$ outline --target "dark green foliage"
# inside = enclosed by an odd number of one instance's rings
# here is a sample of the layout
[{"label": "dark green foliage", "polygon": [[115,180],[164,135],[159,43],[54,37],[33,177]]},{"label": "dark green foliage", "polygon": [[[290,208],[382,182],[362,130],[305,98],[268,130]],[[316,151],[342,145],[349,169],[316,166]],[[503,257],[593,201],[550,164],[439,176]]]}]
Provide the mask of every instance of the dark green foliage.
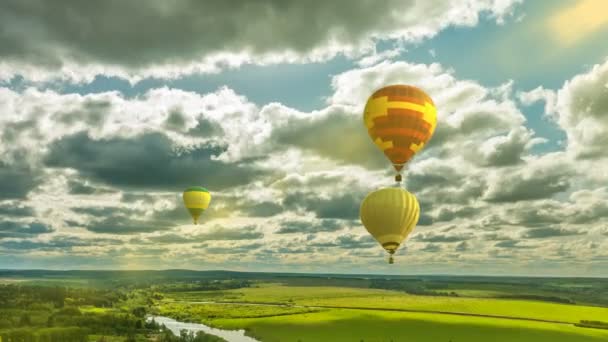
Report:
[{"label": "dark green foliage", "polygon": [[608,331],[608,322],[597,321],[581,320],[580,323],[575,324],[576,326],[590,328],[603,329],[607,329]]},{"label": "dark green foliage", "polygon": [[88,330],[78,327],[57,327],[55,328],[29,329],[27,328],[7,330],[0,333],[3,342],[87,342]]}]

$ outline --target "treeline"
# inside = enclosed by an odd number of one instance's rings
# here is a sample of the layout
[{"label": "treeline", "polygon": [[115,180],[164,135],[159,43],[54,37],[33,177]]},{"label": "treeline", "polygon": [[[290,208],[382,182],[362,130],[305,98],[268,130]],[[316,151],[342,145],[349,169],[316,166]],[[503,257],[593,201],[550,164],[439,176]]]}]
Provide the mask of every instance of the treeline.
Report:
[{"label": "treeline", "polygon": [[12,284],[4,285],[0,284],[0,308],[26,308],[34,304],[45,303],[51,303],[57,308],[61,308],[65,305],[90,305],[100,307],[110,307],[117,302],[126,299],[126,294],[119,291],[84,288],[71,288],[56,286],[49,287],[41,286],[25,286],[17,284]]},{"label": "treeline", "polygon": [[407,292],[405,293],[416,295],[439,296],[443,296],[458,297],[458,294],[454,292],[445,292],[430,290],[425,287],[424,283],[416,281],[402,280],[373,279],[372,279],[369,286],[371,288]]},{"label": "treeline", "polygon": [[5,342],[88,342],[88,329],[77,327],[58,327],[56,328],[43,328],[34,330],[30,328],[25,328],[13,329],[0,332],[0,341]]},{"label": "treeline", "polygon": [[608,322],[597,321],[581,320],[580,323],[576,323],[575,326],[582,327],[590,328],[603,329],[607,329],[608,331]]},{"label": "treeline", "polygon": [[185,330],[181,331],[179,336],[175,336],[170,330],[164,329],[162,334],[157,337],[156,341],[161,342],[227,342],[226,340],[220,337],[213,335],[207,334],[202,331],[198,331],[197,333],[189,332]]},{"label": "treeline", "polygon": [[523,294],[521,295],[503,295],[497,296],[494,298],[505,299],[514,299],[542,301],[547,302],[551,302],[565,304],[574,304],[575,302],[567,298],[552,296],[530,295]]},{"label": "treeline", "polygon": [[189,282],[183,282],[154,286],[153,289],[165,292],[175,292],[198,291],[211,291],[226,290],[251,287],[252,283],[248,280],[235,279],[233,280],[204,280]]}]

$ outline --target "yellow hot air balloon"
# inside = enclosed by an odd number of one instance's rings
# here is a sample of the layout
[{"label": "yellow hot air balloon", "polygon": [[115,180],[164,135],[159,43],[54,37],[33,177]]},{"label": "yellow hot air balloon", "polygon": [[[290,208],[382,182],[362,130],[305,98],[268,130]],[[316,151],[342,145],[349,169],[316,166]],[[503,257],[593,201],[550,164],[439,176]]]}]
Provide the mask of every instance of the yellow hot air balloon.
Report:
[{"label": "yellow hot air balloon", "polygon": [[374,92],[367,101],[364,112],[364,122],[371,138],[377,146],[389,159],[397,172],[396,181],[401,182],[400,172],[405,164],[430,140],[435,130],[437,121],[436,108],[431,98],[423,91],[415,87],[407,85],[391,85],[380,89]]},{"label": "yellow hot air balloon", "polygon": [[198,220],[200,216],[208,207],[210,203],[211,199],[211,195],[208,190],[202,187],[191,187],[185,190],[183,194],[183,200],[185,205],[193,219],[194,224],[198,224]]},{"label": "yellow hot air balloon", "polygon": [[419,204],[415,196],[402,188],[396,187],[391,188],[385,188],[369,193],[363,201],[360,208],[360,217],[363,224],[367,230],[382,246],[390,254],[389,263],[394,263],[393,255],[405,238],[412,232],[418,221],[420,212]]}]

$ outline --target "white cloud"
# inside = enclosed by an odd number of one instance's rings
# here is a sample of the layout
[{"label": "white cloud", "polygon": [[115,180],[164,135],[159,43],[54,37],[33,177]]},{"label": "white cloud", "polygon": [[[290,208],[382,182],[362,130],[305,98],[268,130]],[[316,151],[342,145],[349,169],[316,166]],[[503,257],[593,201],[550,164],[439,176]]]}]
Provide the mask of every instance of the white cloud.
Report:
[{"label": "white cloud", "polygon": [[[231,263],[227,248],[257,264],[276,267],[338,261],[361,269],[385,262],[381,248],[370,241],[356,217],[357,204],[367,191],[392,184],[389,165],[369,140],[361,119],[361,108],[368,95],[381,84],[399,82],[423,85],[439,107],[439,126],[432,143],[407,168],[406,186],[420,199],[425,223],[419,225],[405,246],[401,251],[415,270],[427,265],[449,265],[457,269],[504,262],[514,269],[533,259],[539,248],[559,262],[558,246],[565,242],[578,252],[603,233],[606,222],[607,189],[600,183],[608,178],[595,160],[573,161],[572,154],[561,152],[531,156],[528,148],[539,142],[518,107],[508,82],[492,90],[472,81],[462,81],[438,64],[427,65],[385,61],[370,67],[348,71],[333,78],[334,93],[326,108],[312,112],[301,112],[277,102],[258,106],[226,87],[205,95],[163,87],[129,99],[115,92],[88,95],[60,94],[50,91],[0,89],[1,127],[4,153],[26,149],[28,162],[46,172],[43,182],[21,204],[35,209],[36,216],[57,230],[29,240],[47,245],[11,245],[36,250],[31,253],[58,253],[59,236],[73,236],[90,242],[73,241],[71,251],[83,256],[88,247],[98,257],[134,258],[146,265],[146,258],[161,252],[152,250],[151,243],[181,245],[180,249],[162,252],[163,265],[174,265],[176,259],[201,261],[200,253],[207,254],[209,264]],[[215,166],[209,159],[228,167],[223,172],[245,165],[259,174],[243,183],[236,180],[215,194],[206,223],[225,239],[206,246],[195,240],[208,227],[188,225],[188,218],[179,201],[179,190],[160,190],[149,184],[135,189],[126,182],[114,182],[91,161],[45,169],[43,160],[48,151],[57,151],[57,141],[75,141],[104,158],[114,154],[133,157],[120,165],[112,155],[102,167],[128,166],[150,157],[134,146],[127,151],[112,151],[108,146],[149,143],[159,151],[159,136],[169,137],[179,152],[196,151],[198,144],[214,143],[226,147],[194,160],[194,166],[176,157],[161,160],[189,168],[205,183]],[[98,194],[70,193],[70,180],[105,189]],[[562,92],[568,94],[588,84],[575,77]],[[101,210],[118,221],[110,221],[78,207]],[[594,249],[577,256],[579,261],[599,255]],[[366,146],[357,150],[359,157],[349,157],[351,145]],[[72,139],[82,131],[90,133],[88,139]],[[121,242],[122,249],[110,240],[94,240],[104,236]],[[598,121],[597,109],[584,112]],[[130,222],[119,220],[132,214]]]},{"label": "white cloud", "polygon": [[583,158],[595,158],[608,156],[608,117],[608,60],[602,64],[595,65],[592,69],[585,73],[576,76],[564,84],[557,94],[557,102],[556,107],[558,124],[566,131],[568,137],[568,149],[577,156]]}]

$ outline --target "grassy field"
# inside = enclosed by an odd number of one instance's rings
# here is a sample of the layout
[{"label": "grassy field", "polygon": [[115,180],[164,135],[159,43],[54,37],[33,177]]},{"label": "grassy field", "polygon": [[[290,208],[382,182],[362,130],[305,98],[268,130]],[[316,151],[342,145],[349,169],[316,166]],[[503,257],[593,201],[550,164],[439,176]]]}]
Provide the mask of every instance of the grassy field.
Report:
[{"label": "grassy field", "polygon": [[[233,329],[247,329],[251,335],[263,341],[452,341],[522,341],[580,342],[589,341],[608,341],[608,330],[582,328],[572,325],[582,320],[608,321],[608,308],[525,300],[411,295],[401,292],[375,289],[308,286],[285,286],[274,283],[255,287],[222,291],[212,294],[207,291],[197,291],[166,294],[165,302],[160,306],[161,314],[193,321],[200,321],[218,327]],[[271,303],[292,305],[293,307],[273,306],[258,306],[231,304],[187,304],[195,301],[227,301],[247,303]],[[327,308],[321,311],[304,313],[296,311],[318,306]],[[416,312],[385,311],[381,309],[422,311]],[[501,317],[480,317],[476,315],[505,316]],[[555,323],[534,321],[535,320],[556,321]]]},{"label": "grassy field", "polygon": [[608,331],[602,330],[578,328],[570,325],[507,320],[499,319],[416,313],[386,312],[338,309],[299,315],[270,317],[251,319],[223,319],[214,321],[216,325],[226,328],[246,328],[251,335],[264,342],[311,341],[332,341],[337,342],[370,341],[462,342],[485,342],[489,341],[502,342],[537,342],[541,341],[560,342],[599,342],[608,340]]},{"label": "grassy field", "polygon": [[[426,311],[435,311],[481,315],[491,315],[574,323],[584,320],[593,320],[608,321],[608,308],[541,302],[537,301],[483,298],[471,298],[409,295],[401,292],[371,289],[335,287],[305,287],[283,286],[273,284],[260,287],[223,291],[221,296],[215,296],[212,300],[223,301],[291,304],[306,306],[323,306],[353,308],[365,308]],[[207,291],[170,294],[170,298],[174,300],[199,301],[207,301],[211,299]]]},{"label": "grassy field", "polygon": [[[29,272],[27,279],[22,279],[14,272],[0,272],[0,302],[0,336],[14,338],[20,334],[27,334],[38,342],[67,333],[77,336],[77,341],[96,341],[106,334],[106,341],[191,341],[193,337],[177,337],[153,322],[144,320],[146,314],[168,316],[183,321],[198,322],[224,329],[247,329],[248,333],[263,342],[294,341],[417,341],[474,342],[479,341],[564,342],[608,341],[608,329],[601,329],[608,320],[608,279],[448,277],[403,277],[394,279],[369,277],[347,278],[325,276],[261,275],[213,271],[206,273],[177,270],[165,272],[87,272],[83,273],[65,272],[66,280],[54,273]],[[594,321],[583,326],[574,326],[581,321]]]}]

